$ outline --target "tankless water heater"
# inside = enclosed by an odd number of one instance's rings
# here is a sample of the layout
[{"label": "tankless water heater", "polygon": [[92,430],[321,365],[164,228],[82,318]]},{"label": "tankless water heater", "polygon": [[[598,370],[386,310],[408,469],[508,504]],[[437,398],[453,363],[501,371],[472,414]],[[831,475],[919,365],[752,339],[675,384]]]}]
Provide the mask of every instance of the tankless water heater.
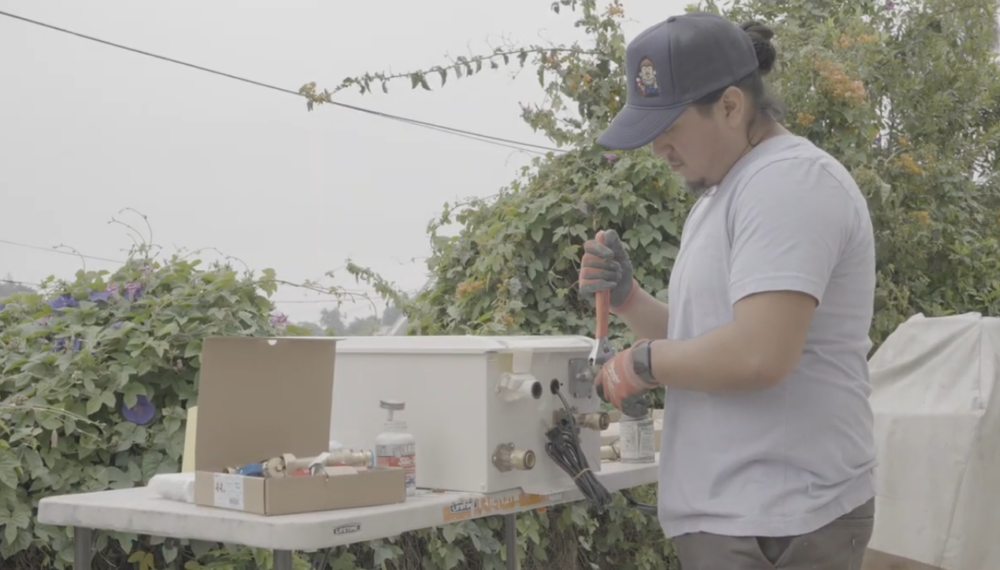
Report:
[{"label": "tankless water heater", "polygon": [[381,400],[402,400],[406,410],[399,414],[416,440],[416,479],[418,488],[477,493],[490,493],[520,488],[527,493],[550,494],[575,487],[571,477],[550,460],[545,450],[545,432],[565,411],[560,398],[551,392],[555,387],[565,398],[581,426],[581,446],[592,471],[600,470],[600,423],[607,421],[593,386],[588,359],[594,340],[578,336],[393,336],[348,337],[337,343],[330,438],[348,447],[372,448],[386,418],[379,406]]}]

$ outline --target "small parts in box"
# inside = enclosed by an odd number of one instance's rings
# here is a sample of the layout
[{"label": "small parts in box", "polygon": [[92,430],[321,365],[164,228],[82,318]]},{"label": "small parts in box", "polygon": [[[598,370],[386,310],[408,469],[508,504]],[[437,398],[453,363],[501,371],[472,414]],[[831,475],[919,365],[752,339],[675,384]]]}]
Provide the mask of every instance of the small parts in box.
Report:
[{"label": "small parts in box", "polygon": [[374,457],[372,451],[358,450],[347,450],[341,449],[323,453],[316,457],[298,458],[291,454],[286,454],[263,461],[249,464],[239,467],[231,467],[224,469],[225,473],[252,477],[275,478],[324,475],[329,476],[343,473],[344,468],[349,468],[354,472],[365,471],[373,466]]},{"label": "small parts in box", "polygon": [[268,459],[267,461],[251,463],[240,467],[229,467],[224,470],[225,473],[253,477],[259,477],[272,478],[285,476],[285,460],[281,457]]}]

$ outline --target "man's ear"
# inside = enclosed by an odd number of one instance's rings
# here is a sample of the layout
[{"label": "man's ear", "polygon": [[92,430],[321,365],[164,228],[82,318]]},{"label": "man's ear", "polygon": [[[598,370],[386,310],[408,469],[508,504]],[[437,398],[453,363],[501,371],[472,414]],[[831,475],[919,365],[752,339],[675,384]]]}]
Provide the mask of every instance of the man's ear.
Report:
[{"label": "man's ear", "polygon": [[745,94],[737,87],[731,86],[725,90],[720,100],[725,117],[728,123],[732,126],[737,126],[742,122],[742,118],[745,112],[747,102]]}]

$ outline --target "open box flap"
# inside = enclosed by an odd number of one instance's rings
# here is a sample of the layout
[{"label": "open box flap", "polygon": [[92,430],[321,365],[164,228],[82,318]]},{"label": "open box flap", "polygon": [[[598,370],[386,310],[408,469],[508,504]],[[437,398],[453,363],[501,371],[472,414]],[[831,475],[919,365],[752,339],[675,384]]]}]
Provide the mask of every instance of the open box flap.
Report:
[{"label": "open box flap", "polygon": [[216,471],[288,453],[301,457],[315,456],[328,448],[337,339],[332,337],[282,338],[210,337],[203,342],[198,405],[197,444],[194,469],[201,471]]}]

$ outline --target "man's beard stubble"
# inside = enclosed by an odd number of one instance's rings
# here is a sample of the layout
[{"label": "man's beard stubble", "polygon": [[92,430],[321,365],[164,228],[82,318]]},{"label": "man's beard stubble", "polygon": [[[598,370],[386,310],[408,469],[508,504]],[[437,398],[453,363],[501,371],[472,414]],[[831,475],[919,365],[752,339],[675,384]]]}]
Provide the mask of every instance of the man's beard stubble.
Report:
[{"label": "man's beard stubble", "polygon": [[708,193],[714,186],[713,184],[709,184],[707,180],[703,178],[695,180],[684,180],[684,186],[688,192],[696,197],[701,197]]}]

